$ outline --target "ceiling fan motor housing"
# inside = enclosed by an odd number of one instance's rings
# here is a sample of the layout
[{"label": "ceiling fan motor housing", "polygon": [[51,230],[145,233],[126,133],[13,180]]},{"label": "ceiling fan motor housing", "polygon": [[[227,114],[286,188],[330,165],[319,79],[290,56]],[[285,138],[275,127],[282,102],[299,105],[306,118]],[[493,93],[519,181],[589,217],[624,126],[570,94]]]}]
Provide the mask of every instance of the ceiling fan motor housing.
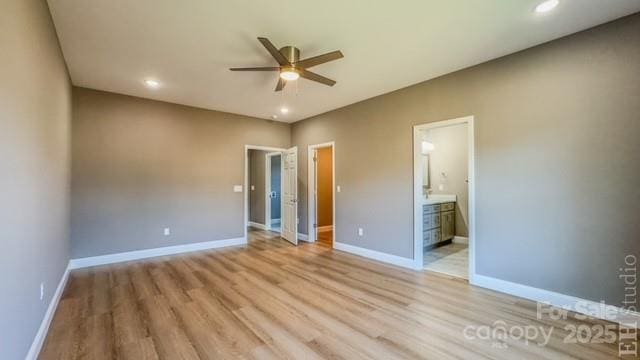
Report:
[{"label": "ceiling fan motor housing", "polygon": [[287,46],[283,47],[279,50],[286,59],[292,64],[299,61],[300,59],[300,51],[298,48],[291,46]]}]

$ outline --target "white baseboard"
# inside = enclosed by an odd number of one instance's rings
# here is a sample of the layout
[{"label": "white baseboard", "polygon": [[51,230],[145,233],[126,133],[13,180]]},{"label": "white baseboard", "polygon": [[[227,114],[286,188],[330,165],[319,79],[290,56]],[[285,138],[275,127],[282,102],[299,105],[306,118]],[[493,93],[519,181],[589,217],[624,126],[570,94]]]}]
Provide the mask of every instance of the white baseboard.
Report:
[{"label": "white baseboard", "polygon": [[307,234],[299,233],[298,234],[298,240],[303,240],[301,241],[309,242],[308,236]]},{"label": "white baseboard", "polygon": [[339,242],[334,242],[334,249],[368,258],[387,263],[411,269],[415,269],[414,263],[413,259],[398,256],[376,251]]},{"label": "white baseboard", "polygon": [[45,313],[44,317],[33,341],[25,360],[36,360],[38,357],[46,338],[49,327],[53,318],[59,302],[66,285],[68,278],[70,269],[69,264],[65,270]]},{"label": "white baseboard", "polygon": [[477,286],[516,296],[541,303],[545,302],[554,306],[600,319],[605,320],[632,327],[637,328],[640,323],[640,313],[627,310],[614,306],[583,299],[546,290],[532,287],[507,281],[482,275],[474,274],[470,280],[471,284]]},{"label": "white baseboard", "polygon": [[320,232],[324,232],[333,231],[333,225],[330,225],[326,226],[321,226],[317,228],[317,231]]},{"label": "white baseboard", "polygon": [[265,224],[249,221],[248,220],[248,225],[252,227],[254,227],[262,230],[266,230],[267,228]]},{"label": "white baseboard", "polygon": [[172,246],[132,251],[98,256],[73,259],[70,262],[69,268],[74,269],[100,265],[129,261],[147,258],[183,253],[202,250],[212,249],[230,246],[235,246],[247,244],[247,240],[244,236],[240,238],[236,238],[203,242]]},{"label": "white baseboard", "polygon": [[468,237],[456,236],[455,236],[452,241],[454,243],[464,244],[468,244],[469,243],[469,239]]}]

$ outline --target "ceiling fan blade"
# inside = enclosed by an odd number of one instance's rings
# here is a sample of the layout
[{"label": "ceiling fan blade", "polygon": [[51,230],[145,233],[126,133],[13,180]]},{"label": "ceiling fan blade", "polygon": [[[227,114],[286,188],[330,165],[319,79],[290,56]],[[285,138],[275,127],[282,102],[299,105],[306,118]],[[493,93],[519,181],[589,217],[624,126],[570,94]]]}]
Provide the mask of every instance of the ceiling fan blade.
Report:
[{"label": "ceiling fan blade", "polygon": [[278,71],[281,69],[278,67],[250,67],[248,68],[231,68],[228,70],[235,71]]},{"label": "ceiling fan blade", "polygon": [[304,69],[298,69],[300,76],[309,80],[315,81],[326,85],[331,86],[335,85],[336,81],[330,79],[312,72],[308,71]]},{"label": "ceiling fan blade", "polygon": [[283,90],[284,86],[286,85],[286,81],[281,78],[279,78],[277,85],[275,89],[276,92]]},{"label": "ceiling fan blade", "polygon": [[317,56],[301,60],[295,63],[296,67],[308,68],[322,64],[328,62],[339,59],[345,56],[339,51],[335,51]]},{"label": "ceiling fan blade", "polygon": [[290,65],[289,61],[286,58],[267,38],[259,37],[258,38],[258,39],[262,44],[269,52],[276,61],[281,65]]}]

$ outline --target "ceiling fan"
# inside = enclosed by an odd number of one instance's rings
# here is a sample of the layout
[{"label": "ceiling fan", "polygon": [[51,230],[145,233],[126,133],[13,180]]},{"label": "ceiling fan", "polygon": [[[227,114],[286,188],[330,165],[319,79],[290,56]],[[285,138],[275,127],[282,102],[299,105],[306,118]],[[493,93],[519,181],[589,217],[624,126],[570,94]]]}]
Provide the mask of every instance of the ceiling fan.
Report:
[{"label": "ceiling fan", "polygon": [[282,47],[279,51],[267,38],[261,37],[257,38],[277,62],[280,66],[274,67],[231,68],[230,71],[279,71],[279,79],[275,91],[281,91],[285,86],[287,81],[292,81],[296,80],[300,77],[327,85],[332,86],[337,82],[335,81],[307,70],[309,68],[331,61],[343,58],[341,51],[335,51],[309,58],[300,60],[300,50],[292,46],[288,46]]}]

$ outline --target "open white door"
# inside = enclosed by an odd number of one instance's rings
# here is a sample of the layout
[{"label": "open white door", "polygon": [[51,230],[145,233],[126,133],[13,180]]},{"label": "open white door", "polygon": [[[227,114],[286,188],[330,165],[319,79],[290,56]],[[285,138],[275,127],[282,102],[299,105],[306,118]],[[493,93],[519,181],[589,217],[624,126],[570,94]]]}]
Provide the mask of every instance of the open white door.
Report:
[{"label": "open white door", "polygon": [[311,180],[314,182],[309,186],[311,194],[308,195],[308,197],[312,202],[311,210],[312,210],[311,216],[312,222],[310,229],[308,230],[309,234],[309,240],[313,242],[317,241],[318,231],[318,200],[317,202],[318,194],[318,150],[314,148],[311,154],[313,164],[313,171]]},{"label": "open white door", "polygon": [[282,152],[282,180],[281,192],[282,196],[281,217],[281,236],[288,241],[296,245],[298,244],[297,231],[297,217],[297,146]]}]

